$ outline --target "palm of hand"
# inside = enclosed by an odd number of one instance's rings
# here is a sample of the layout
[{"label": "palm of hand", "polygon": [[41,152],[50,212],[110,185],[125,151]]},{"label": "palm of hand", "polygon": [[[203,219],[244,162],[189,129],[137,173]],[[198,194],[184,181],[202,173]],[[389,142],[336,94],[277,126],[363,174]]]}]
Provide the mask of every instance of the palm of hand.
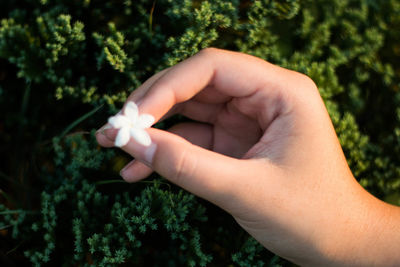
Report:
[{"label": "palm of hand", "polygon": [[179,113],[199,122],[196,125],[190,124],[182,131],[177,132],[189,140],[200,140],[200,145],[205,148],[235,158],[245,158],[262,157],[279,158],[280,150],[280,146],[288,135],[287,130],[284,133],[282,125],[287,124],[289,117],[279,117],[279,112],[283,109],[276,104],[271,105],[272,101],[253,95],[245,97],[233,97],[219,92],[217,88],[206,88],[192,99],[177,105],[174,109],[173,113]]}]

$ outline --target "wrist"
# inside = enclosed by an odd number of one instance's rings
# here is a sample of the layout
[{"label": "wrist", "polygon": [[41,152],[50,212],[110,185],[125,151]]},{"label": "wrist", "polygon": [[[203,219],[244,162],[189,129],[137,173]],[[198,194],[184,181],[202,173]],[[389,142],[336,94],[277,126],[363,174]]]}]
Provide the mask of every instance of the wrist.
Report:
[{"label": "wrist", "polygon": [[352,198],[347,202],[345,206],[339,207],[337,211],[333,214],[333,218],[323,242],[323,254],[322,258],[326,259],[324,266],[330,265],[335,266],[341,265],[350,266],[400,266],[400,257],[398,253],[400,249],[400,208],[390,205],[379,200],[370,194],[357,184],[357,188],[353,189]]}]

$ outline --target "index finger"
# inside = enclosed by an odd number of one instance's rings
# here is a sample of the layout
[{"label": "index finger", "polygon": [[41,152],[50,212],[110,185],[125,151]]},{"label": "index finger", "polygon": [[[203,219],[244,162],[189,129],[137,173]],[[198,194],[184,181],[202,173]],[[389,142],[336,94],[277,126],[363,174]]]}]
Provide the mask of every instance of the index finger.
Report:
[{"label": "index finger", "polygon": [[230,99],[250,96],[260,90],[268,87],[267,93],[270,97],[278,92],[278,88],[287,83],[286,75],[288,71],[258,58],[245,54],[212,48],[208,48],[200,52],[194,56],[172,67],[161,77],[151,85],[140,102],[140,109],[141,113],[147,113],[151,114],[155,117],[156,121],[163,117],[174,105],[188,100],[195,96],[205,88],[207,88],[207,94],[199,94],[198,100],[205,100],[220,97]]}]

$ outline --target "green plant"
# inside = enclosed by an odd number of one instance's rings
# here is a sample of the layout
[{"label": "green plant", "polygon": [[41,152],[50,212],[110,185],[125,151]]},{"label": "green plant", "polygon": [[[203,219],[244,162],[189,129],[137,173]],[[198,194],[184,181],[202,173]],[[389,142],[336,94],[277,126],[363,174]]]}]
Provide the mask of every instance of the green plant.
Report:
[{"label": "green plant", "polygon": [[[1,160],[0,179],[0,261],[11,264],[41,265],[50,264],[111,266],[125,263],[137,266],[216,266],[227,265],[250,266],[287,266],[291,265],[263,248],[235,224],[231,217],[219,209],[174,186],[155,174],[145,181],[129,185],[119,180],[118,171],[130,157],[117,150],[100,148],[93,137],[94,130],[121,107],[128,94],[154,73],[185,59],[205,47],[212,46],[249,53],[284,67],[307,74],[315,81],[325,102],[353,173],[365,188],[381,199],[400,205],[400,47],[400,3],[396,0],[371,1],[367,0],[231,0],[178,0],[136,1],[1,0],[0,5],[0,121]],[[163,129],[185,118],[175,117],[156,126]]]}]

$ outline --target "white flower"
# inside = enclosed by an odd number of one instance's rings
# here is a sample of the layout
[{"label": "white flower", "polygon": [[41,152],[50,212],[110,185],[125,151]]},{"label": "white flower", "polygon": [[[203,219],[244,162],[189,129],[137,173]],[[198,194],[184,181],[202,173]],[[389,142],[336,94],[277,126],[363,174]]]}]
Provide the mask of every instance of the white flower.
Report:
[{"label": "white flower", "polygon": [[143,114],[139,115],[139,111],[137,105],[133,102],[128,102],[125,107],[123,114],[118,114],[109,118],[108,123],[114,128],[119,129],[117,136],[115,140],[115,146],[121,147],[127,144],[131,136],[139,143],[145,146],[149,146],[151,143],[151,139],[149,135],[145,129],[151,127],[155,120],[153,116],[149,114]]}]

